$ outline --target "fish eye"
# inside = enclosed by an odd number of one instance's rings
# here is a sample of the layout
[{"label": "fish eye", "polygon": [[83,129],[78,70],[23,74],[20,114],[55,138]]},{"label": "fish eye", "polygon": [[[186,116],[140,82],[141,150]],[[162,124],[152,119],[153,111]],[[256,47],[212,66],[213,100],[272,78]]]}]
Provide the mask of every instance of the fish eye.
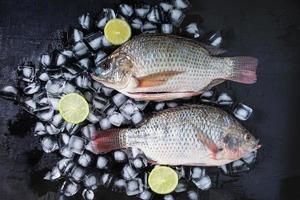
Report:
[{"label": "fish eye", "polygon": [[247,142],[248,141],[251,139],[251,135],[247,134],[244,136],[244,138]]}]

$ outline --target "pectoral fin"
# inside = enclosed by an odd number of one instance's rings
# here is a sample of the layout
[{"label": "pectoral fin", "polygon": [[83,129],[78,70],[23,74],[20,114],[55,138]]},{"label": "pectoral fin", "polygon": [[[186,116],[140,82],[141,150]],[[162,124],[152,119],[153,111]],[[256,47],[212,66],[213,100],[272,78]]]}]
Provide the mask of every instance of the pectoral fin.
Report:
[{"label": "pectoral fin", "polygon": [[163,71],[165,72],[160,72],[151,74],[146,76],[140,77],[135,78],[138,80],[138,87],[142,88],[147,87],[153,87],[162,85],[167,82],[170,78],[179,74],[184,73],[181,71]]},{"label": "pectoral fin", "polygon": [[209,138],[204,134],[202,133],[197,133],[196,135],[198,140],[202,142],[207,148],[211,153],[213,159],[216,159],[216,156],[219,151],[219,149],[217,145]]}]

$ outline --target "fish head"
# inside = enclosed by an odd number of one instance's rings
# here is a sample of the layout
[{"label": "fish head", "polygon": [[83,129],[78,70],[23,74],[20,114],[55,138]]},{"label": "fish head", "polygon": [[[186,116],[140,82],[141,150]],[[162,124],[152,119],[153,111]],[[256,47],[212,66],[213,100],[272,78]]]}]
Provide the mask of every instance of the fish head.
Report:
[{"label": "fish head", "polygon": [[238,127],[240,128],[228,129],[223,138],[223,148],[222,157],[226,159],[233,160],[237,160],[251,152],[255,151],[261,147],[261,145],[259,145],[259,140],[254,137],[249,131],[242,127]]},{"label": "fish head", "polygon": [[133,63],[132,63],[130,58],[126,55],[121,53],[115,53],[110,56],[99,65],[96,69],[92,75],[93,79],[103,84],[108,87],[118,90],[120,90],[126,87],[129,83],[132,76],[133,70]]}]

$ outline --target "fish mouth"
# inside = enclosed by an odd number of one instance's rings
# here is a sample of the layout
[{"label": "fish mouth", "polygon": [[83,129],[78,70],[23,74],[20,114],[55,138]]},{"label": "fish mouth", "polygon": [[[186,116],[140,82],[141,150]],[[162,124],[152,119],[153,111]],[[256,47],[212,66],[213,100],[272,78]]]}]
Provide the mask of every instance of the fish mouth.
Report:
[{"label": "fish mouth", "polygon": [[255,141],[254,150],[257,150],[261,148],[262,146],[263,145],[259,144],[259,140],[257,140]]}]

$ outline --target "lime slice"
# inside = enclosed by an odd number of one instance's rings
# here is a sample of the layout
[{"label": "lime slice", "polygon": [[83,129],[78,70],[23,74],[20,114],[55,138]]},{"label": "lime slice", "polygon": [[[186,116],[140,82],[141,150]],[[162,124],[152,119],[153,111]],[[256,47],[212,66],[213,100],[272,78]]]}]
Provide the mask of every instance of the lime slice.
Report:
[{"label": "lime slice", "polygon": [[76,93],[71,93],[62,97],[59,101],[58,108],[59,112],[65,121],[66,121],[70,123],[77,124],[85,120],[87,117],[89,113],[89,106],[86,100],[80,95]]},{"label": "lime slice", "polygon": [[129,25],[126,21],[119,19],[110,19],[105,26],[104,30],[104,34],[107,40],[111,43],[115,45],[119,45],[124,43],[131,38],[131,29]]},{"label": "lime slice", "polygon": [[177,174],[172,168],[164,166],[158,166],[154,168],[150,173],[148,180],[149,185],[152,191],[159,194],[167,194],[173,191],[176,187],[178,183],[178,176]]}]

